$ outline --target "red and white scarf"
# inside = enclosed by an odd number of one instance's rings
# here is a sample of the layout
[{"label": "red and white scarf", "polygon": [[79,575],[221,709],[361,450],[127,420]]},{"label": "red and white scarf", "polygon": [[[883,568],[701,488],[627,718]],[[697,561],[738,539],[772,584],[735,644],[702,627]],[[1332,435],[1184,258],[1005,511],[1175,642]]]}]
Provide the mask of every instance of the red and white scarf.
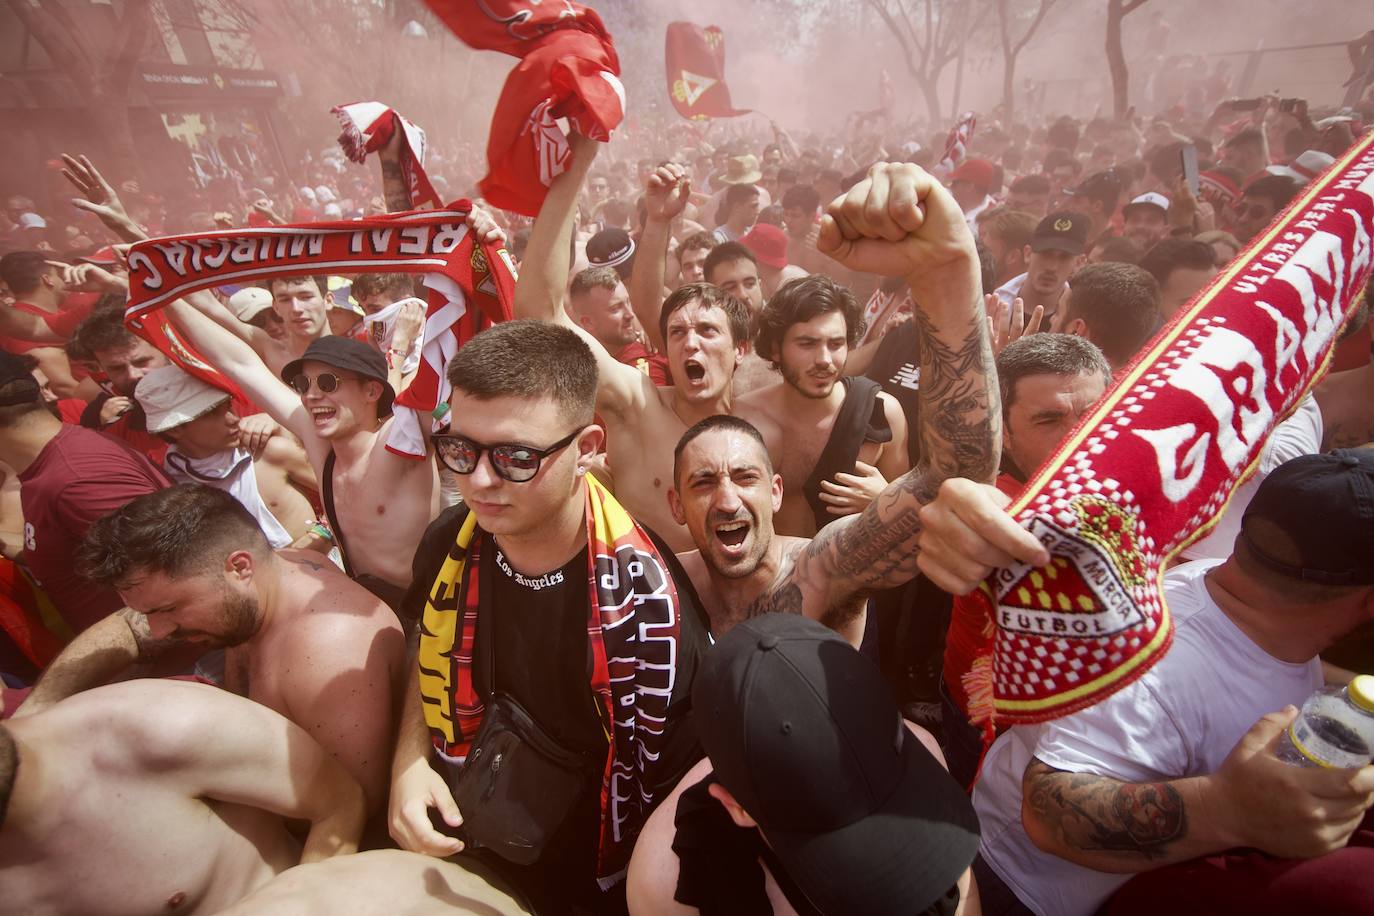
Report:
[{"label": "red and white scarf", "polygon": [[566,135],[556,122],[565,118],[573,130],[593,140],[605,142],[624,118],[625,100],[618,58],[610,36],[596,11],[570,0],[425,0],[430,8],[460,39],[474,49],[499,51],[521,59],[509,76],[496,106],[487,149],[489,173],[480,183],[483,198],[496,207],[535,217],[554,177],[565,171],[571,157]]},{"label": "red and white scarf", "polygon": [[368,154],[380,150],[391,138],[398,127],[402,130],[400,165],[412,206],[416,208],[427,207],[440,208],[442,204],[423,168],[426,151],[425,131],[381,102],[369,101],[336,106],[330,110],[339,118],[342,128],[338,141],[345,154],[351,161],[362,164]]},{"label": "red and white scarf", "polygon": [[971,111],[964,113],[949,134],[943,154],[933,171],[942,177],[953,171],[966,157],[968,144],[976,125],[976,112]]},{"label": "red and white scarf", "polygon": [[134,245],[129,254],[129,298],[125,323],[195,375],[232,392],[234,388],[171,329],[158,311],[165,305],[191,292],[229,283],[244,283],[284,276],[342,273],[423,272],[428,306],[420,365],[411,384],[398,394],[387,446],[391,451],[419,459],[427,454],[425,424],[433,424],[432,412],[450,396],[446,366],[461,344],[488,325],[511,318],[515,272],[506,250],[498,245],[476,241],[464,223],[471,205],[464,199],[443,210],[402,212],[368,219],[221,231],[148,240]]},{"label": "red and white scarf", "polygon": [[1374,260],[1374,137],[1369,133],[1304,193],[1146,347],[1028,485],[1009,511],[1051,551],[1052,564],[1039,570],[1022,565],[997,570],[972,597],[982,602],[994,632],[985,633],[984,653],[964,677],[971,718],[987,726],[1045,721],[1088,707],[1141,676],[1169,649],[1174,624],[1161,595],[1162,574],[1169,560],[1211,527],[1239,483],[1250,475],[1268,435],[1317,381]]}]

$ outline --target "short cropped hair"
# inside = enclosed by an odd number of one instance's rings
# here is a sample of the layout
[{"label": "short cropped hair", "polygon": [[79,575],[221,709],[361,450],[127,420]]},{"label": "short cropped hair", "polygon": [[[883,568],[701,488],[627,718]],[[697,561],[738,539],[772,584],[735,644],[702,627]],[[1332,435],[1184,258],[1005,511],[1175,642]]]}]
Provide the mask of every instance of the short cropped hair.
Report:
[{"label": "short cropped hair", "polygon": [[813,212],[817,209],[820,203],[820,198],[818,193],[812,185],[794,185],[785,191],[781,199],[781,204],[784,209],[798,209]]},{"label": "short cropped hair", "polygon": [[480,400],[508,397],[531,399],[547,397],[554,401],[565,419],[585,426],[593,421],[598,377],[596,362],[591,350],[578,334],[567,327],[531,319],[522,319],[500,323],[477,334],[458,350],[448,367],[448,378],[453,388]]},{"label": "short cropped hair", "polygon": [[758,429],[747,421],[734,416],[717,414],[697,422],[684,433],[675,447],[673,475],[674,484],[678,484],[681,465],[681,457],[687,446],[698,437],[708,432],[729,431],[741,433],[757,442],[763,455],[767,472],[772,475],[773,468],[766,444]]},{"label": "short cropped hair", "polygon": [[689,235],[683,239],[676,250],[676,254],[679,259],[688,251],[699,250],[711,251],[719,244],[713,233],[704,230]]},{"label": "short cropped hair", "polygon": [[760,356],[771,361],[776,369],[780,365],[782,343],[789,327],[832,312],[841,312],[845,322],[847,343],[850,348],[855,347],[865,328],[863,309],[850,290],[823,275],[814,274],[789,281],[777,290],[758,315],[755,339],[755,347]]},{"label": "short cropped hair", "polygon": [[399,273],[367,273],[356,276],[352,282],[351,292],[354,299],[358,301],[378,295],[394,296],[397,300],[415,295],[415,274]]},{"label": "short cropped hair", "polygon": [[712,249],[703,263],[703,276],[709,280],[716,266],[727,263],[731,263],[743,259],[748,260],[752,263],[757,264],[757,258],[748,247],[737,241],[719,243]]},{"label": "short cropped hair", "polygon": [[325,297],[329,292],[327,275],[294,275],[292,276],[273,276],[268,283],[268,291],[275,295],[275,287],[279,284],[286,285],[290,284],[315,283],[321,297]]},{"label": "short cropped hair", "polygon": [[13,251],[0,258],[0,278],[16,296],[26,295],[37,289],[44,274],[53,269],[47,262],[47,255],[37,251]]},{"label": "short cropped hair", "polygon": [[1006,346],[996,360],[1003,410],[1009,409],[1016,400],[1016,383],[1022,378],[1045,374],[1076,376],[1085,372],[1099,373],[1106,385],[1110,385],[1111,369],[1101,350],[1093,343],[1085,338],[1063,333],[1039,333],[1022,337]]},{"label": "short cropped hair", "polygon": [[1222,144],[1223,148],[1228,148],[1232,149],[1244,146],[1261,147],[1264,142],[1264,135],[1258,127],[1249,127],[1241,130],[1227,138]]},{"label": "short cropped hair", "polygon": [[1039,219],[1032,214],[1002,206],[985,212],[978,222],[980,231],[996,237],[1010,249],[1019,250],[1030,243]]},{"label": "short cropped hair", "polygon": [[1101,262],[1083,267],[1069,278],[1070,301],[1063,328],[1074,319],[1082,319],[1088,327],[1090,336],[1113,366],[1124,366],[1152,335],[1159,321],[1160,289],[1154,278],[1138,266],[1116,262]]},{"label": "short cropped hair", "polygon": [[1243,199],[1264,198],[1276,209],[1280,210],[1288,205],[1301,189],[1297,182],[1285,175],[1265,175],[1250,183],[1243,191]]},{"label": "short cropped hair", "polygon": [[1010,191],[1014,193],[1022,193],[1030,195],[1048,194],[1051,190],[1050,180],[1043,174],[1030,174],[1021,176],[1013,181],[1010,186]]},{"label": "short cropped hair", "polygon": [[1202,270],[1212,269],[1215,265],[1215,255],[1210,245],[1202,241],[1167,238],[1160,241],[1150,248],[1138,262],[1140,267],[1150,273],[1162,288],[1176,269],[1183,268]]},{"label": "short cropped hair", "polygon": [[1139,244],[1127,237],[1106,235],[1095,242],[1091,248],[1102,248],[1101,261],[1132,264],[1137,264],[1142,256],[1142,250]]},{"label": "short cropped hair", "polygon": [[123,307],[105,307],[94,311],[76,327],[71,340],[78,354],[89,354],[92,359],[100,351],[124,352],[135,346],[139,340],[124,324],[125,313]]},{"label": "short cropped hair", "polygon": [[673,313],[689,304],[698,303],[706,307],[718,307],[727,315],[727,324],[733,343],[737,345],[751,338],[751,314],[747,305],[736,298],[710,283],[689,283],[678,288],[667,297],[660,312],[659,327],[662,338],[666,343],[669,319]]},{"label": "short cropped hair", "polygon": [[620,276],[614,268],[605,266],[594,266],[585,269],[577,273],[573,278],[570,285],[569,297],[580,297],[595,289],[601,289],[614,290],[622,281]]},{"label": "short cropped hair", "polygon": [[95,583],[120,588],[139,575],[159,572],[175,580],[217,570],[229,554],[243,549],[260,558],[271,553],[271,548],[256,519],[229,493],[203,484],[187,483],[143,495],[94,522],[77,552],[78,570]]}]

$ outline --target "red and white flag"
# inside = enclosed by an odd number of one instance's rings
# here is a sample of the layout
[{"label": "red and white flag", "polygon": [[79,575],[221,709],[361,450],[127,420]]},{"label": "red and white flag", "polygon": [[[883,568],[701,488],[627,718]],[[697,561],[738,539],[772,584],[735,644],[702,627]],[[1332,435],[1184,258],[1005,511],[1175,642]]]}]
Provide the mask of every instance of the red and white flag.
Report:
[{"label": "red and white flag", "polygon": [[337,106],[330,110],[339,118],[342,128],[338,141],[346,156],[355,163],[363,164],[367,155],[382,149],[398,128],[402,131],[400,163],[412,206],[440,208],[443,204],[422,168],[426,153],[426,138],[423,130],[383,103],[370,101]]},{"label": "red and white flag", "polygon": [[751,109],[737,109],[733,107],[728,86],[725,81],[724,33],[716,26],[701,27],[692,23],[679,21],[668,24],[665,45],[666,77],[669,96],[674,107],[682,117],[692,120],[732,117],[750,113]]},{"label": "red and white flag", "polygon": [[943,156],[933,170],[934,174],[942,178],[950,173],[966,158],[968,144],[976,125],[976,112],[969,111],[962,116],[948,136]]},{"label": "red and white flag", "polygon": [[552,180],[566,169],[571,156],[567,138],[557,121],[565,118],[573,130],[593,140],[606,142],[625,116],[625,96],[618,58],[609,34],[595,11],[571,0],[425,0],[430,8],[460,39],[474,49],[499,51],[522,59],[511,72],[497,102],[487,148],[489,174],[478,183],[484,198],[494,206],[531,216],[537,215]]}]

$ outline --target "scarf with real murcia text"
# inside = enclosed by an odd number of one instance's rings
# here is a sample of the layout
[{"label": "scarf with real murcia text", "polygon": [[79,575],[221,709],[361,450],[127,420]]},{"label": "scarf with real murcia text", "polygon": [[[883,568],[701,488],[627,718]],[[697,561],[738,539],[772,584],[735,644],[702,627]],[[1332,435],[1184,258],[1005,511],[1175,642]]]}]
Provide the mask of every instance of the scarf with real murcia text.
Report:
[{"label": "scarf with real murcia text", "polygon": [[945,672],[963,680],[971,718],[990,740],[993,725],[1044,722],[1092,705],[1142,676],[1170,647],[1174,624],[1162,594],[1162,575],[1173,557],[1212,527],[1237,488],[1253,471],[1268,435],[1318,381],[1374,260],[1374,137],[1371,131],[1291,202],[1290,206],[1148,343],[1007,509],[1051,552],[1051,564],[1039,570],[1022,564],[997,570],[969,598],[983,607],[984,630],[962,634],[962,655],[973,659],[966,672]]},{"label": "scarf with real murcia text", "polygon": [[225,284],[241,284],[288,276],[390,272],[423,273],[427,308],[419,366],[410,384],[395,399],[395,414],[385,446],[395,453],[419,459],[427,454],[425,423],[435,423],[431,415],[451,394],[445,368],[461,344],[489,325],[511,318],[515,273],[507,251],[498,244],[479,242],[464,223],[472,206],[464,199],[439,210],[409,211],[362,219],[220,231],[147,240],[134,245],[129,252],[129,296],[125,323],[190,373],[231,393],[236,389],[192,349],[158,311],[165,305],[189,293]]},{"label": "scarf with real murcia text", "polygon": [[[650,538],[601,483],[589,474],[586,479],[586,518],[589,547],[587,632],[593,660],[589,689],[602,706],[602,721],[611,723],[608,759],[603,773],[597,877],[604,888],[614,882],[627,865],[633,842],[656,799],[645,770],[658,759],[666,737],[668,706],[675,686],[681,605],[667,564]],[[422,705],[437,753],[460,764],[480,727],[484,708],[473,670],[480,590],[490,584],[479,581],[480,553],[488,539],[469,512],[429,592],[421,618],[418,660]]]}]

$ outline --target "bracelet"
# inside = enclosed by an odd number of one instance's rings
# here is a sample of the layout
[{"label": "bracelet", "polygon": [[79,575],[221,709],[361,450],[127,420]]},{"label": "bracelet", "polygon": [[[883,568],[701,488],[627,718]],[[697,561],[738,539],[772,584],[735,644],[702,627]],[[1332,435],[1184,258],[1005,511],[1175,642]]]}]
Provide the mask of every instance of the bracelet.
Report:
[{"label": "bracelet", "polygon": [[307,532],[322,539],[330,541],[334,540],[332,533],[326,525],[319,520],[315,520],[310,525]]}]

